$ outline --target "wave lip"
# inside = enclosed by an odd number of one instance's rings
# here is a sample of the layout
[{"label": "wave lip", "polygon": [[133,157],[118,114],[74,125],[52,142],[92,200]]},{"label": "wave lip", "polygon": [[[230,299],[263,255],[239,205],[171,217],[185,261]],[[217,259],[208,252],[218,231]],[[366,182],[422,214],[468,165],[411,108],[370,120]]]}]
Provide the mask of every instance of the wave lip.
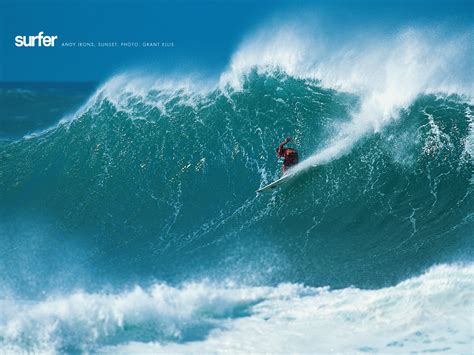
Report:
[{"label": "wave lip", "polygon": [[[311,35],[303,36],[296,26],[289,26],[278,29],[264,29],[244,43],[234,55],[227,71],[221,75],[221,87],[228,85],[236,89],[242,89],[245,78],[253,69],[266,73],[280,70],[294,77],[316,80],[324,87],[356,94],[362,99],[359,108],[353,110],[351,122],[342,127],[337,137],[323,149],[301,163],[294,173],[304,170],[309,167],[323,164],[347,154],[358,141],[367,134],[380,131],[388,124],[399,118],[400,111],[409,107],[419,95],[437,93],[453,93],[466,96],[469,101],[473,97],[474,87],[466,78],[465,68],[469,66],[471,54],[470,36],[467,32],[455,37],[445,38],[440,34],[409,28],[377,41],[355,41],[332,49],[331,53],[323,53],[322,48],[329,47],[320,40],[311,39]],[[288,42],[288,46],[280,45]]]},{"label": "wave lip", "polygon": [[78,292],[62,296],[55,296],[39,302],[2,301],[9,304],[0,324],[1,350],[47,352],[68,351],[143,352],[163,351],[168,352],[314,352],[417,352],[424,351],[469,352],[474,338],[471,325],[474,290],[472,283],[474,269],[472,265],[442,265],[434,267],[421,276],[406,280],[395,286],[376,290],[313,288],[295,284],[284,284],[274,287],[246,287],[231,283],[216,285],[208,282],[190,283],[177,288],[158,283],[148,289],[139,288],[114,294]]}]

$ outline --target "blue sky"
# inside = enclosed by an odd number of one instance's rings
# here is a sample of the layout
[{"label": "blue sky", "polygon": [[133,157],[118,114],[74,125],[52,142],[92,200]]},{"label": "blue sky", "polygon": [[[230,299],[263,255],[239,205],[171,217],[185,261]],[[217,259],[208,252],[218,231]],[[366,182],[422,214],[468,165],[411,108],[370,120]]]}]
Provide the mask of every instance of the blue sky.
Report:
[{"label": "blue sky", "polygon": [[[217,73],[223,70],[239,43],[265,22],[275,18],[284,19],[288,14],[297,19],[300,14],[307,18],[316,17],[329,35],[349,36],[355,28],[367,28],[372,31],[389,31],[401,26],[419,24],[447,24],[454,27],[472,25],[474,1],[456,0],[413,1],[403,0],[377,1],[370,0],[294,1],[159,1],[138,0],[68,1],[48,1],[0,0],[0,81],[76,81],[103,80],[116,72],[132,68],[145,68],[162,71],[198,71],[202,73]],[[169,41],[174,43],[174,48],[63,48],[60,42],[113,41],[119,42]],[[59,35],[59,43],[53,48],[19,48],[14,45],[15,35],[35,35],[44,30],[46,35]]]}]

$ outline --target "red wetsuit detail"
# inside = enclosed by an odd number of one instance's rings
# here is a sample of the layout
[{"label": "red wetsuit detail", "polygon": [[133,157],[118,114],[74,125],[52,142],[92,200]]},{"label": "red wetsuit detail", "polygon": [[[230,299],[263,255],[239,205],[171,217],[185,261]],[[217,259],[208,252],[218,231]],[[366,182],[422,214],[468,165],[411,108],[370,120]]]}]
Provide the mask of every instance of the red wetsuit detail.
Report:
[{"label": "red wetsuit detail", "polygon": [[277,150],[277,156],[280,157],[284,158],[282,170],[285,172],[287,168],[288,168],[295,165],[299,162],[299,159],[298,154],[296,150],[291,148],[287,148],[283,147],[287,144],[287,141],[283,141],[279,146]]}]

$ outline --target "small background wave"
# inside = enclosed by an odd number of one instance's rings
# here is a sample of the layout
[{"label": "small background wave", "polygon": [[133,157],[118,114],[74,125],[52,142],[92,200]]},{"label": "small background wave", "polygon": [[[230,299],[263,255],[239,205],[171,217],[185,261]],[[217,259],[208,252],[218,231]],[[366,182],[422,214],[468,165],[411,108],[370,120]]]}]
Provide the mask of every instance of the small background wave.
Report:
[{"label": "small background wave", "polygon": [[58,119],[74,112],[91,94],[96,89],[97,84],[92,82],[76,83],[50,83],[38,82],[26,83],[0,82],[0,141],[6,142],[19,139],[26,135],[41,131],[57,123]]}]

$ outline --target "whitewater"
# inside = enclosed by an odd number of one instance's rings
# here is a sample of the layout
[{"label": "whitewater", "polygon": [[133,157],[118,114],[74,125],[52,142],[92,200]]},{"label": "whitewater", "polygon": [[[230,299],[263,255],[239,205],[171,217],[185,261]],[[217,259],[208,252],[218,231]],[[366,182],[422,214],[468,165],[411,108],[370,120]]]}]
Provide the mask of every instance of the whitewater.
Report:
[{"label": "whitewater", "polygon": [[[314,288],[296,284],[281,284],[276,287],[243,287],[230,283],[219,285],[206,282],[184,284],[178,288],[156,284],[147,289],[139,287],[116,294],[90,294],[78,291],[65,297],[52,296],[41,302],[14,302],[4,316],[9,319],[1,328],[5,344],[1,352],[23,351],[26,341],[34,352],[75,351],[94,351],[115,353],[236,352],[373,352],[382,353],[433,352],[468,353],[472,344],[473,266],[435,266],[425,274],[403,282],[393,287],[376,290]],[[127,345],[113,345],[118,339],[126,339]]]},{"label": "whitewater", "polygon": [[[474,253],[472,239],[473,221],[473,86],[468,74],[472,60],[472,35],[468,32],[449,36],[434,30],[408,28],[376,40],[358,37],[336,45],[293,25],[263,29],[244,40],[223,72],[205,81],[198,75],[153,75],[136,70],[119,73],[97,87],[73,112],[28,129],[5,123],[5,132],[22,132],[20,137],[1,132],[0,151],[0,349],[1,353],[127,352],[281,352],[392,353],[425,352],[470,353],[473,345]],[[254,190],[278,178],[280,171],[274,148],[289,134],[304,160],[292,170],[292,183],[273,193],[257,195]],[[0,90],[1,95],[22,107],[22,102],[48,102],[53,107],[67,106],[70,98],[63,87],[60,95],[46,88]]]}]

